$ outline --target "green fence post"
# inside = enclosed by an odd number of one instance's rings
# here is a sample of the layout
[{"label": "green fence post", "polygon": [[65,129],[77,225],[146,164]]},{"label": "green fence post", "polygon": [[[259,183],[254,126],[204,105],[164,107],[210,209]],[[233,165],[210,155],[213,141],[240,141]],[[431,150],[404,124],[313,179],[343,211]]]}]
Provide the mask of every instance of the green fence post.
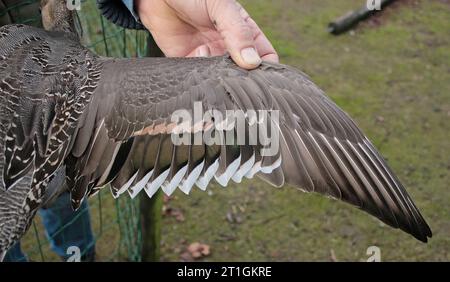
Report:
[{"label": "green fence post", "polygon": [[148,198],[147,193],[141,193],[140,211],[141,219],[142,245],[142,254],[141,252],[142,261],[155,262],[160,261],[160,247],[161,237],[162,215],[163,198],[163,194],[160,189],[152,198]]},{"label": "green fence post", "polygon": [[[140,209],[141,221],[142,243],[142,261],[156,262],[160,260],[160,251],[161,233],[162,219],[163,193],[159,189],[150,200],[145,192],[140,193]],[[147,41],[147,56],[152,57],[163,57],[164,55],[159,48],[150,34]]]}]

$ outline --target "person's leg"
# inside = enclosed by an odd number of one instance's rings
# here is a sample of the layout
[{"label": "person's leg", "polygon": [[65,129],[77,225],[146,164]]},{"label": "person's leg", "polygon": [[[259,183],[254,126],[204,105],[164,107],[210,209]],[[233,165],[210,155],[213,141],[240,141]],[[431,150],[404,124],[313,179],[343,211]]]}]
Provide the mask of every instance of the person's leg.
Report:
[{"label": "person's leg", "polygon": [[20,242],[18,242],[7,252],[3,261],[6,262],[27,262],[28,260],[28,259],[24,253],[22,252]]},{"label": "person's leg", "polygon": [[79,210],[73,211],[71,207],[70,196],[69,192],[65,192],[56,199],[49,208],[40,210],[39,212],[42,218],[46,231],[48,237],[50,241],[52,250],[63,259],[66,260],[73,254],[67,252],[70,247],[75,247],[79,248],[82,257],[81,258],[82,261],[93,261],[95,258],[95,241],[91,227],[89,210],[87,201],[84,201]]}]

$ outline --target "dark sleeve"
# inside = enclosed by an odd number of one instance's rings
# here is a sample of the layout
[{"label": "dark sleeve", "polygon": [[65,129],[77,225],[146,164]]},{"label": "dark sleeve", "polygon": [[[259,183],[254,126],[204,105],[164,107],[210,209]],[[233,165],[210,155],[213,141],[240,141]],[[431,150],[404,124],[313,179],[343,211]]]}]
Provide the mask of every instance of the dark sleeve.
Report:
[{"label": "dark sleeve", "polygon": [[[124,2],[124,0],[97,0],[97,5],[101,13],[106,19],[119,26],[129,29],[146,29],[139,21],[135,13],[130,11],[130,9]],[[131,0],[131,7],[132,5],[132,0]],[[130,8],[133,9],[133,7]]]}]

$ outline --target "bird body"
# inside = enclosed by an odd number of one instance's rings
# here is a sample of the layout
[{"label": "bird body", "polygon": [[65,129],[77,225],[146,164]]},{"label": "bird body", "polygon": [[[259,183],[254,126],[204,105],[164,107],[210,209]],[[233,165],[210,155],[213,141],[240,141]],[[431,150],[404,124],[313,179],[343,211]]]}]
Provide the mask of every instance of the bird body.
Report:
[{"label": "bird body", "polygon": [[[23,25],[11,25],[0,28],[0,173],[0,256],[22,236],[28,228],[37,209],[48,202],[58,191],[62,181],[71,193],[73,208],[77,208],[85,198],[98,192],[100,187],[111,184],[111,192],[116,197],[124,193],[134,197],[143,189],[150,197],[160,188],[168,195],[178,188],[188,194],[194,185],[204,190],[214,176],[221,185],[227,185],[230,180],[240,182],[243,177],[258,176],[274,186],[290,185],[308,192],[317,192],[349,203],[362,209],[394,227],[400,228],[425,242],[431,235],[431,231],[406,191],[374,147],[347,114],[341,110],[303,73],[289,66],[265,62],[257,69],[249,71],[237,67],[228,56],[208,58],[162,58],[116,59],[97,56],[81,45],[73,34],[61,31],[47,31]],[[226,143],[230,138],[224,135],[219,137],[220,144],[173,144],[174,127],[173,113],[183,109],[192,114],[196,104],[205,111],[212,110],[222,113],[231,110],[247,113],[251,111],[279,112],[279,119],[270,133],[279,132],[279,152],[269,156],[262,154],[264,147],[259,139],[255,144]],[[252,122],[247,117],[243,132],[232,129],[232,136],[243,134],[248,141]],[[206,133],[208,126],[202,121],[199,126],[192,124],[186,127],[190,133]]]}]

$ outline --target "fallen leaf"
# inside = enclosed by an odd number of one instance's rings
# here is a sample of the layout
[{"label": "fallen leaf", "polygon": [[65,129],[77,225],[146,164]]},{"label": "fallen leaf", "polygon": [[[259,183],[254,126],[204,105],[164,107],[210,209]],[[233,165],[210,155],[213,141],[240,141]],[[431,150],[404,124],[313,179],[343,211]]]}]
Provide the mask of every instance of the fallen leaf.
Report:
[{"label": "fallen leaf", "polygon": [[210,246],[208,245],[203,245],[203,249],[201,250],[201,254],[204,256],[209,256],[210,254]]},{"label": "fallen leaf", "polygon": [[197,242],[193,242],[195,243],[190,244],[187,249],[190,253],[196,252],[201,246],[201,244]]},{"label": "fallen leaf", "polygon": [[191,257],[195,259],[199,259],[210,255],[210,246],[206,244],[203,244],[198,242],[194,242],[187,247],[187,251]]},{"label": "fallen leaf", "polygon": [[177,221],[181,222],[185,221],[185,217],[184,214],[181,209],[174,208],[164,205],[163,208],[163,215],[168,216],[174,217]]}]

